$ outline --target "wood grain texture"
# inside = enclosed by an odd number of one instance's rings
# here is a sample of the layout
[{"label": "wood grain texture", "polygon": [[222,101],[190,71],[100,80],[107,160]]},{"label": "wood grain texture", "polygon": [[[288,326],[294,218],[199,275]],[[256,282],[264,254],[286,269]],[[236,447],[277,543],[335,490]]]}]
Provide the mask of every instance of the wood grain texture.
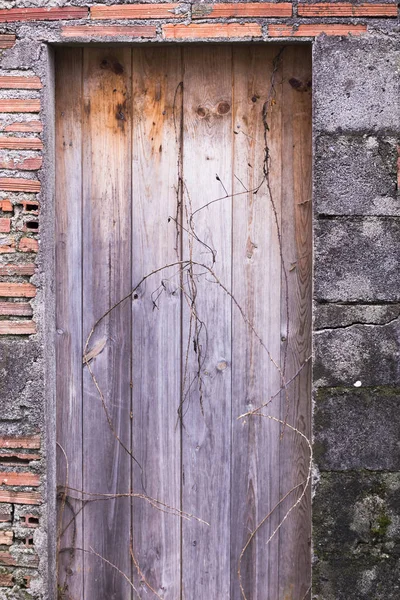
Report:
[{"label": "wood grain texture", "polygon": [[[290,380],[299,370],[311,354],[311,327],[312,221],[311,202],[312,193],[311,89],[311,58],[307,48],[303,47],[296,48],[290,47],[284,51],[283,70],[282,177],[282,200],[284,208],[282,215],[282,246],[289,287],[286,300],[283,288],[281,300],[282,310],[281,320],[283,332],[286,328],[287,299],[289,303],[289,317],[290,325],[287,346],[286,380]],[[280,532],[280,552],[279,556],[280,586],[279,593],[282,598],[303,598],[309,588],[311,573],[311,523],[310,488],[298,509],[293,511]],[[309,451],[302,437],[286,428],[281,442],[280,475],[280,497],[284,496],[289,490],[306,479],[309,465]],[[309,361],[288,389],[288,407],[285,398],[281,397],[281,417],[310,438],[311,432],[311,365]],[[281,520],[302,492],[303,486],[281,504],[280,513]],[[289,82],[295,79],[304,84],[296,89]]]},{"label": "wood grain texture", "polygon": [[[188,340],[189,357],[184,410],[182,449],[183,472],[182,505],[184,510],[207,521],[210,526],[195,522],[183,522],[182,590],[185,598],[213,598],[217,595],[220,600],[228,600],[230,596],[229,552],[230,544],[230,507],[227,498],[230,487],[231,439],[231,299],[213,282],[210,275],[195,280],[197,291],[196,309],[205,326],[197,349],[193,342],[194,331],[190,329],[190,311],[185,299],[183,305],[183,351],[185,355]],[[232,134],[232,94],[231,47],[209,47],[186,48],[184,54],[184,125],[183,174],[186,190],[184,196],[189,210],[196,210],[212,200],[224,195],[224,187],[231,188],[232,150],[230,142]],[[231,204],[229,200],[215,203],[197,214],[194,223],[197,235],[217,253],[216,273],[224,284],[230,288],[231,274]],[[201,244],[194,242],[193,259],[201,263],[212,264],[211,254]],[[189,259],[188,239],[184,237],[184,259]],[[206,361],[199,366],[198,357],[201,345]],[[202,381],[203,395],[201,400],[197,375],[198,371]],[[195,266],[196,273],[205,270]]]},{"label": "wood grain texture", "polygon": [[[174,267],[163,271],[151,278],[141,286],[133,303],[132,359],[133,373],[132,437],[134,452],[143,469],[143,477],[136,465],[133,470],[133,490],[142,491],[142,478],[146,493],[173,507],[180,508],[181,444],[180,429],[177,425],[178,409],[180,401],[180,365],[181,355],[180,338],[181,296],[178,269]],[[176,225],[169,219],[177,213],[177,186],[182,94],[180,86],[182,78],[181,49],[174,48],[163,54],[156,49],[133,49],[133,131],[132,160],[133,210],[132,233],[133,242],[132,263],[132,280],[134,287],[145,274],[177,260],[176,243]],[[133,502],[133,545],[140,568],[149,583],[164,600],[176,600],[180,593],[180,518],[157,511],[140,499]]]},{"label": "wood grain texture", "polygon": [[[83,337],[85,341],[95,321],[131,290],[131,52],[129,48],[92,49],[86,48],[84,52],[83,89],[84,111],[83,142]],[[131,442],[131,378],[130,365],[131,343],[131,314],[130,301],[120,305],[102,321],[91,340],[91,347],[101,340],[107,340],[104,349],[91,363],[91,367],[101,389],[115,433],[129,450]],[[109,425],[97,390],[86,366],[84,370],[83,437],[83,486],[86,491],[115,494],[129,492],[131,485],[130,469],[132,460],[117,440]],[[91,503],[85,510],[84,525],[84,547],[88,550],[92,549],[129,575],[131,571],[130,546],[131,519],[129,498],[120,498],[102,502]],[[86,553],[83,559],[85,574],[83,598],[117,598],[121,600],[131,599],[131,587],[118,572],[95,556]]]},{"label": "wood grain texture", "polygon": [[[83,487],[82,459],[83,416],[82,411],[82,228],[81,222],[82,208],[82,178],[81,155],[82,133],[82,49],[56,50],[56,164],[56,273],[56,313],[57,417],[57,441],[66,453],[66,460],[60,448],[57,455],[57,484],[61,486],[69,485],[79,490]],[[83,581],[82,554],[71,549],[60,552],[58,560],[58,577],[61,588],[67,586],[71,595],[81,599]],[[61,522],[65,528],[76,513],[76,517],[59,541],[60,550],[76,547],[83,548],[83,513],[79,511],[82,505],[81,500],[68,500]],[[79,499],[79,493],[72,494]],[[59,511],[63,507],[59,501]],[[68,465],[68,482],[67,477],[67,461]]]},{"label": "wood grain texture", "polygon": [[[237,572],[239,557],[251,533],[279,500],[279,480],[276,476],[279,469],[279,431],[276,424],[258,417],[236,420],[239,416],[267,402],[281,386],[279,369],[280,361],[280,251],[276,219],[281,226],[280,163],[281,139],[281,89],[277,87],[271,114],[267,113],[269,130],[270,174],[270,191],[263,175],[265,151],[263,113],[267,102],[269,111],[273,60],[278,51],[274,48],[254,47],[234,50],[234,134],[233,190],[237,195],[233,200],[233,279],[232,290],[248,321],[235,309],[232,317],[233,335],[232,379],[233,395],[232,419],[233,435],[231,517],[232,542],[231,549],[231,599],[240,600],[241,596]],[[267,546],[267,542],[279,521],[274,514],[262,527],[246,551],[241,563],[242,583],[248,599],[278,598],[278,537]],[[268,406],[268,413],[279,417],[279,402],[275,401]]]},{"label": "wood grain texture", "polygon": [[[289,380],[309,356],[311,321],[311,107],[309,49],[301,47],[286,48],[275,74],[275,88],[271,91],[271,77],[279,48],[244,45],[170,48],[95,48],[58,50],[61,65],[57,95],[57,233],[58,355],[60,385],[58,434],[74,466],[71,477],[89,493],[143,493],[204,519],[210,526],[159,512],[140,499],[121,498],[88,504],[78,520],[81,547],[89,552],[73,558],[74,600],[132,600],[135,595],[120,573],[90,552],[90,547],[132,579],[143,599],[151,592],[144,580],[165,600],[242,600],[237,571],[239,556],[251,532],[285,493],[307,476],[308,454],[303,439],[286,428],[281,440],[281,425],[255,416],[238,421],[239,416],[274,397],[265,412],[310,433],[310,366],[304,367],[286,395],[279,392],[282,368]],[[269,545],[269,537],[301,491],[296,490],[262,527],[243,556],[242,581],[247,600],[303,600],[310,581],[310,500],[308,492],[299,510],[293,512]],[[113,435],[86,365],[81,382],[82,344],[96,320],[145,276],[165,264],[190,257],[211,268],[234,297],[227,295],[204,267],[193,266],[194,280],[186,271],[181,280],[172,267],[151,277],[99,324],[88,348],[92,369],[101,388],[114,430],[141,466],[132,460]],[[188,214],[219,198],[195,214],[192,226],[206,246],[184,231],[177,237],[175,218],[188,230]],[[196,312],[204,324],[198,338],[190,321],[190,295],[196,293]],[[268,124],[269,186],[263,181],[265,150],[263,113]],[[140,573],[129,557],[131,538]],[[183,425],[176,412],[183,400]],[[66,476],[60,455],[59,478]],[[206,361],[198,363],[200,345]],[[77,398],[83,384],[83,402]],[[209,248],[216,252],[215,266]]]}]

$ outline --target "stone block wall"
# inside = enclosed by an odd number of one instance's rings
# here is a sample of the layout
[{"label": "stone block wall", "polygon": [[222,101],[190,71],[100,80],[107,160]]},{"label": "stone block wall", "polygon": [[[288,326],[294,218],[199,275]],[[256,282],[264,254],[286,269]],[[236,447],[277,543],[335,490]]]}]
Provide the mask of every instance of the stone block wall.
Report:
[{"label": "stone block wall", "polygon": [[0,599],[56,598],[54,563],[56,529],[55,512],[54,337],[57,331],[54,313],[54,193],[52,44],[101,42],[114,43],[238,42],[305,43],[313,44],[314,146],[314,421],[315,476],[313,512],[314,583],[312,597],[319,600],[388,600],[400,597],[399,578],[400,536],[400,457],[399,453],[400,343],[400,213],[399,180],[400,111],[399,102],[400,37],[397,2],[212,2],[95,2],[88,0],[0,0]]},{"label": "stone block wall", "polygon": [[379,36],[354,40],[318,39],[314,46],[314,135],[315,139],[314,178],[314,301],[314,446],[317,483],[313,505],[314,597],[323,600],[393,599],[400,597],[400,417],[400,202],[397,167],[400,124],[399,86],[400,48],[398,34],[394,37]]}]

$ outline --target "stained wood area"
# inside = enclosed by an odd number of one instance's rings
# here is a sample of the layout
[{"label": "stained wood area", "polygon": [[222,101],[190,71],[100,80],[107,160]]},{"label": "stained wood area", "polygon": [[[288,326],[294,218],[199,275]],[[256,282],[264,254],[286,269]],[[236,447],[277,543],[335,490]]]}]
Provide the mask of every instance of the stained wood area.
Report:
[{"label": "stained wood area", "polygon": [[308,46],[190,46],[154,48],[65,48],[56,50],[56,218],[58,546],[58,596],[64,600],[127,600],[151,598],[170,600],[303,600],[310,598],[310,493],[309,486],[311,281],[311,58]]}]

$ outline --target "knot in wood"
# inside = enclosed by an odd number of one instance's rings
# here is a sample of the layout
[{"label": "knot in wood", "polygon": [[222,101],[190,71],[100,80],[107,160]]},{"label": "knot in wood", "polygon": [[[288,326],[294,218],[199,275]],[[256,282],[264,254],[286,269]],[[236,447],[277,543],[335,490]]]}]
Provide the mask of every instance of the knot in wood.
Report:
[{"label": "knot in wood", "polygon": [[225,101],[221,102],[220,102],[217,107],[217,112],[219,115],[223,115],[229,113],[230,109],[231,108],[229,103]]}]

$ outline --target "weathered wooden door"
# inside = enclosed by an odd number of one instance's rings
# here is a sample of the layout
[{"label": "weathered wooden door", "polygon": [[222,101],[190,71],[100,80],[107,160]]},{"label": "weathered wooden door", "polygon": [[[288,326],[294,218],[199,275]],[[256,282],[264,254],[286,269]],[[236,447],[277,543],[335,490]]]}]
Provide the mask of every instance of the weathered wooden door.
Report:
[{"label": "weathered wooden door", "polygon": [[309,597],[310,563],[309,475],[311,282],[311,58],[307,46],[192,46],[182,47],[117,47],[56,49],[56,190],[57,408],[59,529],[58,534],[59,598],[75,600],[124,600],[134,598],[161,598],[165,600],[302,600]]}]

